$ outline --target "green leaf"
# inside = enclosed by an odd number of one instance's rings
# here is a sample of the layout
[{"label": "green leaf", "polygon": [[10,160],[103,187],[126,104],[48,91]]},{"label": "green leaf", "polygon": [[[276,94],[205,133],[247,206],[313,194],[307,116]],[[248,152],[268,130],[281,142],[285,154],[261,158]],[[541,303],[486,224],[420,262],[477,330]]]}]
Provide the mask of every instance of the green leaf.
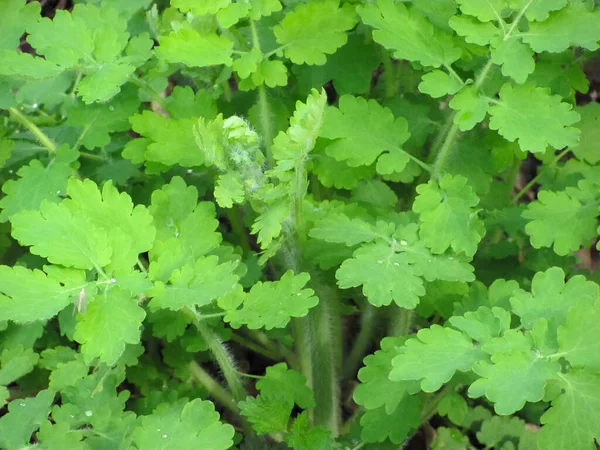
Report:
[{"label": "green leaf", "polygon": [[199,307],[207,305],[215,299],[224,296],[232,291],[237,285],[238,278],[234,273],[238,263],[231,261],[220,264],[217,256],[212,255],[207,257],[200,258],[194,263],[187,264],[180,269],[175,270],[172,274],[168,286],[158,280],[153,288],[147,293],[152,299],[149,306],[154,310],[161,309],[179,310],[186,307],[190,308]]},{"label": "green leaf", "polygon": [[576,108],[576,112],[581,116],[581,121],[576,125],[580,130],[580,138],[579,142],[572,150],[575,156],[579,159],[587,162],[593,165],[600,162],[600,152],[598,151],[600,139],[600,129],[599,125],[600,119],[600,105],[596,102],[591,102],[587,104]]},{"label": "green leaf", "polygon": [[194,15],[199,15],[216,14],[219,10],[224,8],[228,6],[231,2],[231,0],[207,0],[200,3],[194,0],[172,0],[171,5],[176,8],[177,8],[183,12],[191,11]]},{"label": "green leaf", "polygon": [[413,211],[419,213],[421,222],[421,237],[433,253],[443,253],[450,247],[457,252],[463,252],[468,256],[475,254],[479,242],[483,237],[485,230],[483,222],[478,217],[474,207],[479,204],[479,200],[467,183],[467,179],[461,176],[453,176],[446,173],[439,183],[431,180],[426,184],[419,185],[416,189],[418,194],[413,205]]},{"label": "green leaf", "polygon": [[395,59],[403,59],[418,62],[425,66],[439,67],[443,65],[450,65],[460,57],[461,50],[455,47],[451,36],[436,28],[415,8],[408,8],[401,3],[395,3],[391,0],[379,0],[376,6],[372,4],[358,7],[358,11],[364,23],[374,28],[373,39],[386,48],[393,51]]},{"label": "green leaf", "polygon": [[544,272],[539,272],[533,277],[531,294],[520,289],[515,291],[510,301],[514,312],[521,317],[522,324],[529,329],[533,327],[533,323],[538,319],[542,318],[547,320],[551,327],[555,328],[566,323],[568,311],[579,302],[585,303],[592,302],[600,295],[600,289],[597,284],[588,281],[581,275],[574,276],[565,283],[565,274],[561,268],[553,267]]},{"label": "green leaf", "polygon": [[36,438],[40,445],[40,448],[46,450],[57,450],[61,449],[78,450],[88,450],[89,448],[87,444],[82,441],[84,437],[84,430],[72,430],[69,424],[63,422],[54,424],[49,421],[46,421],[41,424],[40,429],[36,435]]},{"label": "green leaf", "polygon": [[354,389],[353,398],[355,402],[369,410],[383,408],[386,414],[393,413],[405,396],[415,393],[418,389],[417,382],[393,381],[388,378],[392,368],[392,359],[398,355],[406,339],[402,337],[387,337],[382,340],[380,345],[381,349],[363,359],[364,365],[357,374],[361,383]]},{"label": "green leaf", "polygon": [[254,284],[248,293],[242,293],[241,289],[218,301],[219,306],[226,311],[225,321],[230,322],[232,327],[237,328],[245,324],[251,329],[264,328],[268,329],[285,327],[292,317],[304,317],[310,309],[318,304],[318,298],[314,296],[314,291],[310,289],[303,289],[311,277],[306,273],[301,273],[295,276],[292,271],[287,271],[278,282],[258,282]]},{"label": "green leaf", "polygon": [[45,273],[38,270],[29,270],[23,267],[17,267],[0,266],[0,292],[5,295],[0,295],[0,320],[10,320],[20,323],[25,323],[51,319],[70,303],[72,298],[78,294],[82,287],[70,285],[64,286],[54,279],[47,277]]},{"label": "green leaf", "polygon": [[433,450],[467,450],[471,448],[470,442],[468,437],[463,435],[458,429],[452,428],[440,427],[436,429],[436,435],[431,445]]},{"label": "green leaf", "polygon": [[453,377],[456,371],[470,371],[474,363],[484,358],[484,354],[464,333],[448,328],[444,328],[438,325],[433,325],[429,328],[420,330],[417,334],[417,338],[412,338],[407,341],[402,352],[392,360],[393,368],[390,374],[390,380],[421,380],[421,389],[425,392],[434,392]]},{"label": "green leaf", "polygon": [[306,378],[300,373],[287,367],[286,363],[280,363],[266,368],[266,374],[256,384],[257,389],[259,389],[261,396],[273,397],[280,396],[289,403],[299,405],[302,409],[315,408],[315,399],[312,391],[307,385]]},{"label": "green leaf", "polygon": [[228,66],[232,66],[232,60],[233,42],[223,35],[209,34],[200,34],[197,30],[190,28],[184,27],[172,32],[166,36],[160,36],[159,39],[160,46],[156,49],[157,56],[169,63],[180,63],[192,67],[204,67],[222,64]]},{"label": "green leaf", "polygon": [[466,86],[456,95],[452,99],[449,103],[450,107],[457,112],[454,118],[454,123],[458,124],[461,131],[467,131],[473,129],[476,125],[484,120],[488,111],[489,105],[488,100],[479,96],[479,89],[475,86]]},{"label": "green leaf", "polygon": [[[528,32],[523,35],[524,42],[528,43],[535,52],[540,53],[544,51],[558,53],[567,50],[570,46],[581,47],[594,51],[597,47],[597,42],[600,38],[600,9],[590,9],[584,1],[572,1],[562,10],[552,13],[548,19],[541,22],[534,22],[530,24]],[[541,4],[558,2],[554,0],[550,2],[536,2]]]},{"label": "green leaf", "polygon": [[243,203],[245,196],[244,186],[240,182],[234,174],[224,174],[219,176],[214,189],[214,195],[217,202],[222,208],[231,208],[234,203],[237,204]]},{"label": "green leaf", "polygon": [[[516,417],[510,417],[494,416],[490,419],[484,420],[481,426],[481,430],[477,434],[477,439],[483,444],[492,448],[505,448],[499,446],[508,439],[519,439],[526,431],[526,422]],[[520,442],[519,449],[522,447]]]},{"label": "green leaf", "polygon": [[271,205],[261,214],[258,217],[251,228],[251,234],[257,234],[257,241],[263,249],[269,246],[272,241],[280,235],[282,229],[282,225],[288,218],[290,214],[290,209],[288,203],[281,201]]},{"label": "green leaf", "polygon": [[558,329],[559,352],[564,353],[564,357],[572,366],[577,367],[585,368],[597,374],[600,370],[600,332],[594,324],[600,314],[600,300],[596,299],[595,304],[586,299],[579,302],[570,310],[567,316],[566,323]]},{"label": "green leaf", "polygon": [[273,142],[272,152],[275,159],[280,162],[285,161],[304,161],[313,149],[320,130],[323,124],[323,119],[327,98],[324,90],[318,91],[314,88],[307,98],[305,103],[298,101],[293,115],[290,119],[290,125],[286,132],[280,132],[275,138]]},{"label": "green leaf", "polygon": [[497,414],[504,415],[512,414],[523,408],[526,402],[540,402],[544,396],[546,383],[557,376],[560,369],[558,362],[539,357],[532,347],[532,343],[526,342],[526,337],[519,333],[523,342],[514,349],[504,345],[504,340],[499,349],[495,347],[495,341],[504,338],[496,338],[488,345],[483,345],[483,350],[491,354],[491,363],[484,361],[477,362],[473,367],[474,372],[480,376],[469,388],[469,396],[474,397],[479,397],[485,394],[488,400],[494,403],[494,408]]},{"label": "green leaf", "polygon": [[464,316],[454,316],[449,319],[449,323],[454,327],[466,333],[470,338],[483,344],[496,337],[500,336],[509,329],[511,320],[510,313],[501,308],[495,307],[491,309],[485,306],[481,306],[477,311],[464,313]]},{"label": "green leaf", "polygon": [[501,31],[491,22],[482,23],[471,17],[460,15],[456,15],[450,19],[449,24],[458,35],[464,37],[466,42],[483,46],[490,44],[491,40],[500,35]]},{"label": "green leaf", "polygon": [[128,44],[127,22],[116,10],[109,7],[98,8],[93,5],[77,4],[71,13],[58,9],[53,19],[43,18],[29,26],[27,40],[35,49],[37,54],[44,56],[46,61],[57,65],[63,70],[76,69],[84,71],[85,75],[77,85],[77,92],[86,103],[108,100],[119,92],[120,86],[128,80],[137,65],[143,63],[147,57],[136,60],[122,55]]},{"label": "green leaf", "polygon": [[247,397],[245,401],[239,402],[241,413],[252,425],[253,430],[258,434],[279,433],[286,431],[293,405],[288,402],[287,399],[281,396],[266,396],[260,395],[256,397]]},{"label": "green leaf", "polygon": [[492,47],[491,56],[494,63],[502,66],[502,74],[509,77],[513,78],[517,83],[521,84],[525,82],[530,74],[534,72],[535,66],[534,54],[530,47],[516,38],[506,40],[501,38],[495,38],[492,42]]},{"label": "green leaf", "polygon": [[468,404],[463,396],[456,392],[452,391],[442,398],[438,406],[438,413],[442,416],[447,416],[451,422],[457,425],[463,424],[468,412]]},{"label": "green leaf", "polygon": [[309,426],[309,416],[307,412],[303,412],[296,418],[291,426],[290,431],[286,437],[286,443],[295,450],[331,450],[333,442],[330,430],[326,428]]},{"label": "green leaf", "polygon": [[6,386],[30,372],[31,372],[38,361],[39,357],[38,354],[33,352],[33,350],[20,345],[15,347],[5,349],[0,354],[0,385]]},{"label": "green leaf", "polygon": [[8,413],[0,418],[0,446],[9,450],[17,450],[29,446],[31,436],[47,418],[50,412],[50,408],[55,396],[55,392],[48,390],[41,390],[35,398],[26,398],[16,399],[10,402],[8,406]]},{"label": "green leaf", "polygon": [[463,13],[469,15],[474,16],[482,22],[494,21],[498,21],[501,19],[503,10],[507,7],[507,0],[491,0],[487,1],[469,0],[457,0],[460,8]]},{"label": "green leaf", "polygon": [[387,223],[379,222],[376,227],[369,223],[357,218],[352,219],[345,215],[340,213],[332,213],[317,221],[309,233],[310,237],[333,243],[342,243],[348,246],[354,246],[361,243],[366,243],[381,238],[389,240],[394,228],[390,229]]},{"label": "green leaf", "polygon": [[101,103],[90,105],[85,105],[81,103],[76,103],[69,107],[67,111],[67,119],[66,123],[70,126],[76,127],[81,130],[81,135],[78,141],[85,147],[90,150],[99,147],[106,147],[111,141],[110,133],[130,130],[130,126],[128,118],[138,111],[139,101],[136,95],[120,95],[112,101],[108,103]]},{"label": "green leaf", "polygon": [[119,193],[110,180],[104,184],[101,191],[95,183],[89,179],[82,181],[72,178],[68,182],[67,193],[71,197],[63,202],[73,215],[82,215],[94,226],[105,231],[109,237],[112,249],[112,262],[111,269],[127,272],[137,263],[138,255],[151,249],[157,232],[152,223],[152,216],[144,205],[134,206],[130,196],[126,193]]},{"label": "green leaf", "polygon": [[296,64],[323,65],[326,61],[326,55],[333,53],[347,42],[346,32],[354,27],[356,23],[354,8],[349,5],[345,5],[340,8],[338,0],[322,0],[298,5],[294,10],[286,15],[279,25],[275,26],[273,30],[278,43],[285,48],[284,52],[286,57]]},{"label": "green leaf", "polygon": [[575,371],[561,375],[563,393],[552,402],[552,407],[542,416],[541,421],[543,425],[538,438],[538,448],[550,448],[554,450],[569,450],[575,448],[583,450],[594,450],[595,444],[593,439],[600,440],[600,418],[597,413],[600,409],[600,380],[598,376],[584,371]]},{"label": "green leaf", "polygon": [[189,402],[185,398],[172,405],[162,404],[151,415],[141,416],[141,425],[133,431],[133,441],[140,448],[151,450],[159,450],[169,448],[189,449],[201,447],[207,450],[228,450],[233,444],[234,429],[231,425],[220,422],[220,417],[211,402],[199,399],[195,399]]},{"label": "green leaf", "polygon": [[346,289],[362,285],[364,294],[371,304],[378,307],[388,305],[393,301],[399,306],[409,309],[414,309],[425,292],[423,281],[420,277],[420,271],[411,265],[412,260],[409,255],[402,253],[397,253],[388,244],[376,243],[366,245],[355,251],[352,259],[346,260],[340,267],[336,273],[339,288]]},{"label": "green leaf", "polygon": [[25,211],[13,215],[11,219],[13,228],[12,234],[22,245],[31,246],[30,252],[46,258],[53,263],[81,269],[98,269],[109,264],[112,252],[109,242],[108,234],[102,229],[94,225],[89,219],[79,214],[73,215],[65,204],[56,204],[43,200],[39,211]]},{"label": "green leaf", "polygon": [[582,190],[570,188],[560,192],[539,191],[536,201],[529,203],[526,210],[522,213],[522,217],[529,220],[524,229],[531,238],[531,243],[534,248],[552,247],[558,255],[567,255],[578,250],[581,246],[588,245],[597,235],[597,219],[599,208],[592,193],[589,185],[584,185]]},{"label": "green leaf", "polygon": [[38,2],[28,3],[24,0],[6,0],[0,7],[0,27],[3,31],[0,40],[0,49],[13,50],[19,46],[21,36],[24,34],[26,28],[37,21],[40,17],[41,8]]},{"label": "green leaf", "polygon": [[556,0],[536,1],[530,2],[527,0],[509,0],[509,4],[511,8],[518,11],[523,10],[525,11],[525,17],[531,21],[545,21],[549,16],[551,12],[559,10],[565,7],[569,3],[568,0]]},{"label": "green leaf", "polygon": [[196,121],[192,119],[182,119],[178,120],[168,119],[161,115],[150,111],[145,111],[141,114],[137,114],[130,117],[133,130],[148,140],[135,139],[129,143],[144,143],[145,150],[143,159],[167,165],[179,164],[185,167],[192,167],[202,165],[205,159],[203,154],[197,147],[193,131],[193,127]]},{"label": "green leaf", "polygon": [[2,211],[0,215],[0,222],[5,222],[18,212],[28,210],[37,210],[44,200],[57,203],[61,200],[61,194],[65,193],[68,179],[72,171],[68,164],[57,162],[45,166],[39,161],[34,159],[28,165],[24,165],[16,172],[20,179],[14,180],[7,180],[2,187],[2,191],[6,194],[0,201],[0,207]]},{"label": "green leaf", "polygon": [[507,83],[500,90],[500,101],[489,107],[490,119],[489,125],[491,129],[496,130],[506,139],[511,142],[518,141],[521,150],[536,153],[544,153],[549,146],[557,149],[578,144],[579,130],[570,126],[579,121],[579,114],[572,110],[572,105],[561,102],[561,97],[557,95],[550,95],[547,89],[537,87],[531,84],[526,84],[513,86]]},{"label": "green leaf", "polygon": [[450,94],[454,94],[462,88],[463,84],[456,78],[440,70],[434,70],[422,76],[422,81],[418,87],[421,92],[429,95],[434,98],[438,98]]},{"label": "green leaf", "polygon": [[347,161],[349,166],[369,165],[373,163],[382,152],[398,150],[404,158],[404,166],[410,160],[401,147],[410,136],[407,120],[402,117],[395,119],[390,110],[379,105],[376,101],[345,95],[339,99],[339,108],[331,107],[327,109],[321,136],[330,139],[339,139],[327,147],[326,153],[339,161]]},{"label": "green leaf", "polygon": [[380,408],[368,411],[363,415],[360,422],[361,426],[361,437],[364,442],[382,442],[387,439],[396,444],[400,444],[404,442],[409,435],[411,431],[418,428],[421,420],[421,399],[417,396],[405,396],[396,409],[390,414],[386,413],[385,408]]},{"label": "green leaf", "polygon": [[74,339],[82,345],[81,350],[87,363],[96,358],[109,365],[114,364],[124,352],[126,344],[134,344],[139,342],[141,325],[146,315],[145,311],[138,304],[136,299],[131,297],[129,293],[114,287],[107,292],[99,294],[89,302],[87,311],[76,325]]}]

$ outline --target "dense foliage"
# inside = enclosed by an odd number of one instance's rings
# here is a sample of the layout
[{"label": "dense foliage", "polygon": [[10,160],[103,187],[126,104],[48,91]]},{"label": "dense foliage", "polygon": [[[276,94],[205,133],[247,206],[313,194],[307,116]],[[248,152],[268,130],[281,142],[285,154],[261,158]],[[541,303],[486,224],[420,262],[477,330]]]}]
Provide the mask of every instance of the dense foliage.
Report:
[{"label": "dense foliage", "polygon": [[0,1],[0,161],[3,167],[0,217],[0,448],[8,450],[225,449],[374,450],[418,449],[593,450],[600,439],[600,291],[594,269],[600,200],[600,105],[590,100],[584,64],[596,57],[600,35],[600,10],[588,0],[156,0],[80,0],[61,11],[36,1]]}]

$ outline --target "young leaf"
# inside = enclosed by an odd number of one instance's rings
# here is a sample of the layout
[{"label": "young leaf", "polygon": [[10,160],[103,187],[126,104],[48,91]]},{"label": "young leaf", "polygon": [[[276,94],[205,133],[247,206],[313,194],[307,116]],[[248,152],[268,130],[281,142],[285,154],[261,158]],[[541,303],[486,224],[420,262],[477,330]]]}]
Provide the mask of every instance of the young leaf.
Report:
[{"label": "young leaf", "polygon": [[482,22],[495,21],[501,20],[503,10],[507,7],[507,0],[493,0],[482,2],[475,0],[458,0],[459,6],[462,12],[468,15],[474,16]]},{"label": "young leaf", "polygon": [[378,239],[389,239],[394,229],[389,229],[389,226],[383,222],[379,222],[376,226],[357,218],[352,219],[343,214],[337,213],[333,213],[317,221],[309,233],[310,237],[333,243],[342,243],[348,246],[354,246],[361,243],[366,243]]},{"label": "young leaf", "polygon": [[227,66],[232,66],[233,41],[223,35],[209,34],[200,34],[200,32],[193,28],[185,26],[177,30],[173,31],[169,35],[158,37],[160,45],[156,50],[157,56],[169,63],[182,63],[191,67],[204,67],[223,64]]},{"label": "young leaf", "polygon": [[260,395],[271,397],[279,395],[291,404],[296,404],[303,409],[314,408],[315,404],[314,395],[311,389],[307,386],[305,377],[300,373],[287,367],[286,363],[279,363],[266,369],[265,376],[256,383],[256,387],[260,390]]},{"label": "young leaf", "polygon": [[333,443],[330,430],[320,427],[309,427],[309,416],[307,412],[303,412],[296,418],[290,428],[290,432],[286,437],[286,444],[295,450],[330,450]]},{"label": "young leaf", "polygon": [[419,90],[423,93],[427,94],[434,98],[438,98],[450,94],[454,94],[462,88],[463,84],[456,78],[440,70],[434,70],[429,72],[422,77],[422,81],[419,85]]},{"label": "young leaf", "polygon": [[432,180],[416,188],[418,194],[413,205],[413,211],[419,213],[421,222],[421,237],[433,253],[443,253],[450,247],[457,252],[463,252],[468,256],[475,254],[479,242],[483,237],[485,230],[483,222],[478,218],[474,207],[479,204],[479,200],[467,183],[467,178],[445,174],[439,183]]}]

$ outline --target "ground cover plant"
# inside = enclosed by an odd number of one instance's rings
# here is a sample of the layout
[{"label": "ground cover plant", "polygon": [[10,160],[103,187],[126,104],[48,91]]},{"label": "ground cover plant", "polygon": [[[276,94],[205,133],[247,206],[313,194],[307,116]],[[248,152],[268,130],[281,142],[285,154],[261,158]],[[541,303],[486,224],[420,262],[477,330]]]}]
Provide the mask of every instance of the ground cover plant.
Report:
[{"label": "ground cover plant", "polygon": [[583,68],[594,64],[600,38],[600,12],[593,1],[577,0],[282,0],[95,0],[68,2],[5,0],[0,1],[0,153],[2,191],[0,215],[0,448],[8,450],[225,449],[366,450],[428,449],[593,450],[600,435],[600,279],[595,271],[600,199],[600,107]]}]

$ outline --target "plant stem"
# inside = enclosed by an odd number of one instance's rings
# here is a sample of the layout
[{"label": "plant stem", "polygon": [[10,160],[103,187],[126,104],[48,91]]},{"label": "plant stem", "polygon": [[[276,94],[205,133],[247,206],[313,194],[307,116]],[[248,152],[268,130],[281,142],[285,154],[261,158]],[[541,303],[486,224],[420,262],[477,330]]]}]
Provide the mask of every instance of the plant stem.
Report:
[{"label": "plant stem", "polygon": [[232,356],[220,338],[202,319],[202,317],[195,310],[186,307],[184,311],[187,315],[193,319],[194,323],[203,339],[207,344],[212,354],[223,374],[233,398],[236,403],[245,399],[246,393],[236,369],[234,361]]},{"label": "plant stem", "polygon": [[56,144],[42,131],[32,122],[24,115],[20,111],[13,107],[8,108],[8,110],[11,115],[31,132],[48,151],[48,152],[52,154],[56,152],[57,148]]},{"label": "plant stem", "polygon": [[388,51],[382,48],[382,60],[384,68],[384,72],[385,76],[384,78],[385,82],[385,98],[392,98],[395,94],[395,74],[394,65],[392,61],[391,57]]},{"label": "plant stem", "polygon": [[239,208],[235,207],[226,210],[226,214],[232,229],[232,231],[237,238],[240,246],[242,247],[243,253],[246,257],[250,253],[251,249],[249,242],[247,233],[242,220],[242,212]]},{"label": "plant stem", "polygon": [[526,194],[539,180],[546,172],[546,171],[552,167],[562,159],[565,155],[571,151],[571,148],[567,148],[562,151],[548,164],[543,167],[530,182],[525,185],[515,196],[512,200],[512,204],[516,204],[522,196]]},{"label": "plant stem", "polygon": [[[455,120],[456,113],[452,113],[452,124],[449,129],[444,140],[439,152],[437,153],[433,167],[432,175],[432,179],[439,179],[448,161],[455,143],[456,138],[459,133],[459,124]],[[482,86],[489,73],[490,70],[493,65],[492,59],[490,58],[480,72],[475,81],[474,85],[478,88]]]},{"label": "plant stem", "polygon": [[448,383],[444,388],[437,392],[429,395],[425,403],[421,412],[421,423],[428,421],[436,413],[438,405],[443,398],[450,392],[454,389],[454,386]]},{"label": "plant stem", "polygon": [[343,374],[343,379],[350,379],[354,377],[365,355],[367,350],[372,343],[373,335],[375,331],[379,316],[379,309],[367,303],[361,313],[360,329],[357,338],[352,344],[352,349],[349,355],[345,358],[345,362]]},{"label": "plant stem", "polygon": [[312,281],[311,285],[319,299],[318,305],[311,310],[310,317],[311,334],[313,338],[312,342],[313,386],[316,402],[316,406],[314,410],[314,425],[328,428],[334,437],[338,437],[340,424],[340,404],[339,377],[341,362],[341,327],[337,291],[332,287],[321,282],[316,274],[312,273]]},{"label": "plant stem", "polygon": [[144,80],[132,74],[129,79],[133,83],[137,85],[137,86],[141,88],[152,97],[153,101],[157,102],[165,111],[168,111],[168,107],[166,102],[164,98],[150,85]]},{"label": "plant stem", "polygon": [[235,414],[239,414],[239,409],[236,402],[229,392],[224,388],[207,372],[195,361],[189,362],[189,368],[192,375],[204,386],[211,396],[223,406]]},{"label": "plant stem", "polygon": [[232,336],[232,340],[237,343],[263,356],[268,359],[275,361],[279,361],[281,359],[279,355],[273,352],[272,351],[261,346],[248,339],[243,338],[234,333]]},{"label": "plant stem", "polygon": [[398,307],[396,315],[392,319],[390,323],[389,332],[389,336],[404,336],[409,334],[412,321],[414,315],[414,311]]}]

